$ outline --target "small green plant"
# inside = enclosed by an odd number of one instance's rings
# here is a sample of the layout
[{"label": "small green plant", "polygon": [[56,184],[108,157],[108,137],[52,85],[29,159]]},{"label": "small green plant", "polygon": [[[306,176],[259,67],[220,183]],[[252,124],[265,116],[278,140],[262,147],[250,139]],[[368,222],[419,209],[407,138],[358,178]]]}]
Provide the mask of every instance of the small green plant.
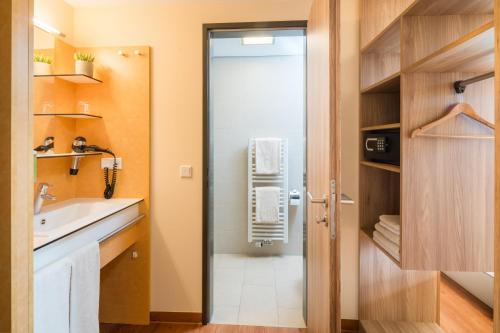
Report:
[{"label": "small green plant", "polygon": [[80,61],[93,63],[95,59],[95,57],[93,54],[89,53],[79,53],[79,52],[74,54],[74,60],[76,61]]},{"label": "small green plant", "polygon": [[43,55],[39,54],[35,54],[33,60],[35,62],[49,64],[49,65],[52,64],[52,59],[50,57]]}]

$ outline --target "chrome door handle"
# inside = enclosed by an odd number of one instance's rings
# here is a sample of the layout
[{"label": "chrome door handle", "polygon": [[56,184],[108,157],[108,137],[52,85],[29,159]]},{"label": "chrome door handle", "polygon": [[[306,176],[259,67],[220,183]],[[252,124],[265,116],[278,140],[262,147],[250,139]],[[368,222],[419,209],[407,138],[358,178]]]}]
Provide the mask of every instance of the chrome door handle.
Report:
[{"label": "chrome door handle", "polygon": [[308,193],[307,191],[307,196],[310,202],[316,204],[322,204],[324,208],[327,208],[328,206],[328,199],[327,195],[325,195],[321,198],[314,198],[309,191]]}]

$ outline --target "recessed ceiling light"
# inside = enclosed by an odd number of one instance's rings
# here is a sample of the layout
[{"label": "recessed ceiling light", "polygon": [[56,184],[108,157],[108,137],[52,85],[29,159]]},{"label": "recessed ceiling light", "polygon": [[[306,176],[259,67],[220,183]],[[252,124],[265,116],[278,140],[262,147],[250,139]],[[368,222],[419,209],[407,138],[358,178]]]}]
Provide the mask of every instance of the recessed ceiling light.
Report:
[{"label": "recessed ceiling light", "polygon": [[39,20],[40,19],[33,18],[33,25],[51,34],[57,35],[58,36],[65,37],[65,33],[64,35],[62,32],[55,28],[49,25],[44,22]]},{"label": "recessed ceiling light", "polygon": [[274,37],[270,36],[271,37],[267,36],[267,37],[262,36],[260,37],[243,37],[242,40],[242,44],[245,45],[269,45],[274,43]]}]

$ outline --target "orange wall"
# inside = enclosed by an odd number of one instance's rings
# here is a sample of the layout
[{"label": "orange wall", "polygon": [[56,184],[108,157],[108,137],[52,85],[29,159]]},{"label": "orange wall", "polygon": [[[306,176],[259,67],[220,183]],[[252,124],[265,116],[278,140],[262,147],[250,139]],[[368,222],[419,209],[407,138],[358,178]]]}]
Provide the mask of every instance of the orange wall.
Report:
[{"label": "orange wall", "polygon": [[[293,20],[307,19],[310,6],[310,0],[193,0],[187,1],[173,0],[148,5],[143,2],[138,5],[124,5],[111,7],[75,8],[74,13],[75,46],[105,46],[143,44],[151,46],[152,58],[152,93],[151,97],[152,161],[151,203],[152,231],[152,272],[151,311],[169,311],[202,312],[202,183],[201,179],[202,149],[202,23],[256,21]],[[179,174],[179,165],[192,164],[194,172],[193,179],[180,179]]]}]

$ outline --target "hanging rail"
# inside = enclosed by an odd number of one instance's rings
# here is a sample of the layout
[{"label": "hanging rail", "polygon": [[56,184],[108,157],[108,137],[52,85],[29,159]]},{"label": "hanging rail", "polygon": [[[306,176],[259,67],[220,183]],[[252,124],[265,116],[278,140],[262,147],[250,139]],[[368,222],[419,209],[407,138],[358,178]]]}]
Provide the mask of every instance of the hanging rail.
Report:
[{"label": "hanging rail", "polygon": [[454,81],[454,86],[456,93],[460,94],[465,92],[466,86],[471,84],[491,78],[495,76],[495,72],[491,72],[484,74],[465,80]]}]

